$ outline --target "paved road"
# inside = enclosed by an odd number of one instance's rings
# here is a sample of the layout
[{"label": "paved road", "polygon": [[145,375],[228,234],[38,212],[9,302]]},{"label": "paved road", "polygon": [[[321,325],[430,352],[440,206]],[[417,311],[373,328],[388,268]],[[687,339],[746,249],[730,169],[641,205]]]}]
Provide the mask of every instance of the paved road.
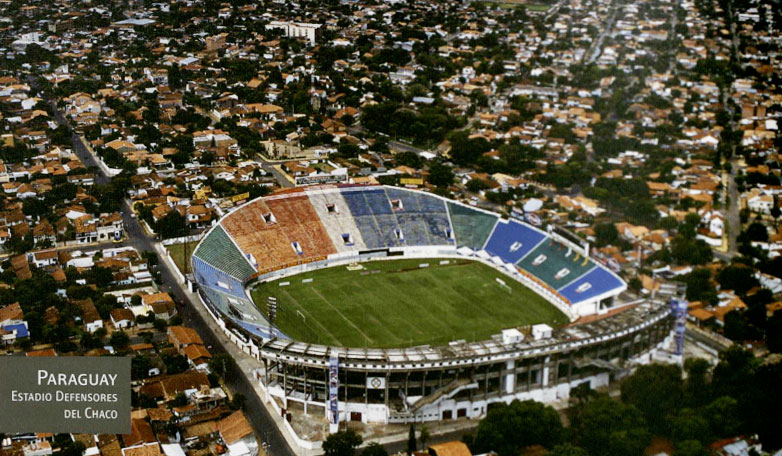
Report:
[{"label": "paved road", "polygon": [[[85,166],[89,167],[93,167],[97,170],[95,174],[95,183],[104,184],[110,182],[110,177],[103,173],[93,155],[88,151],[78,134],[75,133],[64,115],[58,108],[53,100],[46,100],[50,106],[58,125],[67,127],[72,134],[72,149],[80,159]],[[30,86],[36,91],[40,91],[41,89],[37,81],[33,76],[29,76],[27,80]]]},{"label": "paved road", "polygon": [[[295,454],[288,445],[247,378],[243,375],[234,375],[225,382],[231,391],[242,394],[247,398],[246,411],[249,420],[257,436],[263,441],[269,443],[271,449],[267,454],[286,456]],[[213,354],[226,353],[224,348],[214,333],[192,306],[201,304],[191,302],[166,262],[161,260],[158,267],[163,290],[168,291],[176,301],[184,303],[180,310],[185,325],[196,330]],[[131,216],[132,212],[129,207],[127,201],[123,201],[121,213],[127,238],[125,242],[119,245],[130,245],[141,251],[155,251],[153,240],[149,238],[137,219]],[[95,182],[100,183],[108,183],[110,179],[97,164],[91,153],[85,148],[78,135],[74,133],[72,137],[73,149],[86,166],[96,166]],[[68,122],[53,102],[49,100],[57,122],[70,128]],[[234,371],[239,372],[234,363]]]},{"label": "paved road", "polygon": [[619,9],[614,1],[611,5],[610,16],[598,38],[595,42],[593,47],[583,55],[587,57],[586,64],[593,64],[602,52],[603,47],[603,43],[606,37],[613,29],[617,13]]},{"label": "paved road", "polygon": [[273,175],[278,184],[279,185],[284,188],[294,187],[294,184],[289,181],[278,169],[274,168],[275,163],[269,162],[263,157],[259,154],[256,154],[255,158],[260,164],[263,169],[267,172]]},{"label": "paved road", "polygon": [[[258,395],[249,378],[241,373],[235,361],[231,358],[233,372],[238,373],[226,379],[226,384],[232,392],[244,395],[247,399],[245,412],[258,438],[269,445],[267,455],[292,456],[296,454],[290,447]],[[160,260],[158,267],[162,290],[168,291],[177,302],[182,303],[179,311],[185,326],[195,329],[213,354],[228,353],[220,339],[198,311],[193,306],[201,303],[191,301],[166,261]],[[133,217],[128,202],[123,200],[121,213],[127,240],[116,245],[129,245],[140,251],[155,251],[155,241],[148,236],[137,218]],[[100,183],[108,183],[110,179],[97,164],[94,157],[84,146],[79,136],[74,133],[72,137],[73,149],[86,166],[96,166],[95,182]],[[439,443],[452,440],[459,440],[466,431],[461,430],[430,437],[429,443]],[[406,439],[398,442],[384,446],[391,453],[406,450]],[[70,126],[55,104],[50,101],[55,117],[60,125]],[[395,145],[399,145],[417,153],[423,150],[394,141]],[[266,163],[270,171],[283,183],[288,180],[278,176],[279,172]]]},{"label": "paved road", "polygon": [[[388,139],[388,148],[400,152],[411,152],[415,153],[419,155],[425,152],[430,152],[427,150],[418,148],[418,147],[402,142],[396,140]],[[362,125],[356,124],[357,125],[352,125],[347,128],[348,133],[352,134],[359,134],[364,132],[365,130]]]}]

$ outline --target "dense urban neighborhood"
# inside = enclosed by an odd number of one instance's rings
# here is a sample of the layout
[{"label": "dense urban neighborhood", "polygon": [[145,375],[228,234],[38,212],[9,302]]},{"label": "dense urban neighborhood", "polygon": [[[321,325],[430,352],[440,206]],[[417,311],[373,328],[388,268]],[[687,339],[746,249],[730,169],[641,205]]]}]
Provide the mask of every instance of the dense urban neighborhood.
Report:
[{"label": "dense urban neighborhood", "polygon": [[[498,0],[447,2],[415,0],[88,0],[80,1],[0,0],[0,353],[10,356],[131,356],[132,425],[129,434],[1,433],[0,456],[162,456],[351,455],[514,456],[741,455],[782,454],[782,26],[780,0]],[[460,289],[484,279],[519,301],[518,284],[551,309],[518,322],[500,320],[501,338],[492,327],[460,329],[444,314],[407,314],[422,324],[390,327],[373,301],[398,298],[421,304],[465,300],[455,312],[463,326],[485,325],[492,294],[474,295]],[[526,360],[489,359],[523,340],[536,350],[546,343],[569,344],[619,329],[639,330],[655,323],[630,342]],[[417,268],[432,274],[409,281],[445,292],[393,292]],[[371,266],[382,254],[416,258],[394,270]],[[457,274],[456,283],[443,271],[469,261],[495,268]],[[659,314],[653,303],[684,303],[680,317]],[[356,274],[345,280],[314,269],[337,265]],[[293,289],[315,278],[343,288]],[[361,296],[370,312],[341,304]],[[545,393],[550,381],[568,389]],[[385,281],[368,276],[397,273]],[[352,286],[364,294],[343,295]]]}]

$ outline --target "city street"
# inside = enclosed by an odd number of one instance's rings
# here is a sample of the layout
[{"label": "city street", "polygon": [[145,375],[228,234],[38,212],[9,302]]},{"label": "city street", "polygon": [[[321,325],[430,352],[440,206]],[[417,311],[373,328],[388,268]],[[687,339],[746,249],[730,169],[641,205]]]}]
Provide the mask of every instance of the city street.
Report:
[{"label": "city street", "polygon": [[[258,438],[270,446],[269,454],[284,456],[295,454],[290,448],[256,393],[248,378],[243,375],[234,375],[225,382],[233,393],[241,393],[247,398],[246,411],[249,420]],[[212,354],[225,353],[225,348],[210,327],[192,307],[200,304],[191,302],[175,275],[170,269],[168,263],[160,258],[159,265],[161,289],[169,292],[176,301],[184,303],[180,310],[184,325],[196,330]],[[148,237],[138,219],[131,216],[132,212],[127,202],[123,200],[122,214],[126,240],[119,245],[129,245],[140,251],[155,251],[154,241]],[[95,183],[107,183],[111,179],[104,174],[92,155],[86,148],[77,134],[72,134],[73,149],[85,165],[95,167]],[[49,101],[58,123],[69,127],[67,121],[53,102]],[[234,371],[239,372],[235,365]]]}]

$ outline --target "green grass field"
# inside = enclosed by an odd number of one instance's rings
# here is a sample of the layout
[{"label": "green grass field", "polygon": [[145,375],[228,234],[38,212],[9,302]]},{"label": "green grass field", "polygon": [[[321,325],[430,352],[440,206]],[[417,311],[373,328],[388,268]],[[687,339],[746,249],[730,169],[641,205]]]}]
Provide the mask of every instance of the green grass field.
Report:
[{"label": "green grass field", "polygon": [[[553,326],[567,323],[567,317],[552,305],[519,283],[478,262],[450,260],[450,264],[441,265],[439,259],[416,260],[362,262],[363,270],[350,271],[344,266],[324,269],[258,285],[252,292],[253,299],[265,315],[268,296],[275,296],[278,302],[277,325],[287,336],[306,342],[351,347],[384,348],[413,346],[426,344],[444,345],[453,340],[484,340],[504,329],[546,322]],[[508,286],[504,288],[495,278],[503,280]],[[429,268],[418,268],[421,263],[429,263]],[[279,285],[290,281],[288,287]]]},{"label": "green grass field", "polygon": [[[185,246],[184,242],[179,244],[173,244],[166,247],[175,263],[180,271],[184,273],[185,257]],[[195,248],[198,244],[198,242],[191,242],[187,244],[187,249],[188,257],[192,255]],[[191,272],[188,267],[188,272]]]}]

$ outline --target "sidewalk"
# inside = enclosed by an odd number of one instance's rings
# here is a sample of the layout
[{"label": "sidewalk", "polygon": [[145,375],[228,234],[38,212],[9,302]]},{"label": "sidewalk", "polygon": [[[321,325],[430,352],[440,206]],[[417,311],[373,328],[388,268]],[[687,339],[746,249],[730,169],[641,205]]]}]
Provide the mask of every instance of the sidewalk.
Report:
[{"label": "sidewalk", "polygon": [[[200,297],[194,292],[189,291],[186,285],[180,282],[176,282],[182,294],[186,296],[193,307],[216,336],[228,354],[233,358],[243,374],[249,381],[261,402],[266,409],[290,447],[299,455],[314,456],[323,453],[300,448],[293,437],[283,423],[283,419],[265,400],[265,396],[253,374],[254,370],[259,368],[260,364],[256,360],[239,349],[223,332],[201,303]],[[155,249],[162,260],[161,263],[177,277],[181,279],[181,273],[177,274],[178,270],[166,252],[161,242],[155,242]]]},{"label": "sidewalk", "polygon": [[[105,241],[86,243],[77,243],[73,241],[74,243],[69,245],[65,244],[57,245],[53,247],[36,249],[28,251],[24,254],[35,254],[36,252],[70,250],[82,250],[100,247],[112,248],[123,247],[120,245],[128,240],[127,236],[123,235],[123,238],[119,241]],[[9,252],[2,252],[0,255],[0,260],[17,255]]]}]

